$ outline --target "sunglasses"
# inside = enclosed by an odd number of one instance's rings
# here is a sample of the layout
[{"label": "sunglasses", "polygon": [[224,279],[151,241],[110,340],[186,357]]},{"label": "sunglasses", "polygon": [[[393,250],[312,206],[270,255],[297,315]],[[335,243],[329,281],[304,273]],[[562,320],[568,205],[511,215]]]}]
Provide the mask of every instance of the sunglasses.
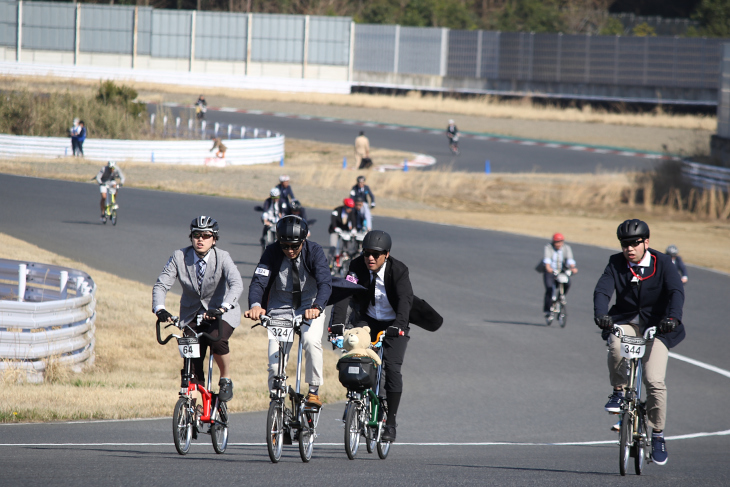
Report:
[{"label": "sunglasses", "polygon": [[292,244],[288,244],[290,245],[280,243],[281,248],[284,250],[294,250],[298,249],[301,245],[301,243]]},{"label": "sunglasses", "polygon": [[376,260],[381,256],[386,254],[386,252],[378,251],[364,251],[362,255],[366,258],[372,257]]},{"label": "sunglasses", "polygon": [[206,240],[212,238],[214,235],[211,233],[205,233],[195,232],[192,234],[192,238],[197,239],[202,239]]},{"label": "sunglasses", "polygon": [[635,248],[640,244],[644,242],[644,239],[635,239],[631,240],[622,240],[621,243],[621,247],[624,248],[632,247]]}]

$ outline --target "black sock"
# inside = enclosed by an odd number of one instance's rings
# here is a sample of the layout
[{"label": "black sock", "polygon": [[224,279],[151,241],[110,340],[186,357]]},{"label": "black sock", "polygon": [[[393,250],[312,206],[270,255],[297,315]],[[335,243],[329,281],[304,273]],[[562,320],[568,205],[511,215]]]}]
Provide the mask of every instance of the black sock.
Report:
[{"label": "black sock", "polygon": [[309,393],[314,395],[318,395],[318,390],[319,386],[311,386],[310,384],[309,389]]},{"label": "black sock", "polygon": [[402,393],[400,392],[387,392],[387,396],[388,416],[386,420],[386,425],[391,426],[396,426],[396,418]]}]

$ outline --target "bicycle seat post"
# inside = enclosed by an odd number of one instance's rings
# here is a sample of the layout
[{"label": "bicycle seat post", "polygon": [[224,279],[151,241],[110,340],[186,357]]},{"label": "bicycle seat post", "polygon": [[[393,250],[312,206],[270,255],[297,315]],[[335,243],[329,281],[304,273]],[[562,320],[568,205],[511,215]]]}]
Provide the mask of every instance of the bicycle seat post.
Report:
[{"label": "bicycle seat post", "polygon": [[298,344],[298,356],[296,372],[296,393],[299,394],[300,392],[301,373],[302,353],[303,349],[301,331],[301,326],[294,328],[299,337]]},{"label": "bicycle seat post", "polygon": [[209,392],[211,389],[212,374],[213,364],[213,353],[211,349],[209,355],[208,374],[206,386],[206,388]]}]

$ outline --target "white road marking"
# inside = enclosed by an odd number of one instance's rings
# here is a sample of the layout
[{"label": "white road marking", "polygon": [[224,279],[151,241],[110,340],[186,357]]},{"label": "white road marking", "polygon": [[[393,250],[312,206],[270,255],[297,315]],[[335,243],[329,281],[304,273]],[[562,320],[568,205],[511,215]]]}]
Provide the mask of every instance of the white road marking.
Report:
[{"label": "white road marking", "polygon": [[669,352],[669,356],[678,360],[683,361],[702,368],[709,370],[730,378],[730,371],[725,370],[690,358],[673,352]]},{"label": "white road marking", "polygon": [[[401,446],[577,446],[608,445],[617,444],[618,440],[608,440],[606,441],[562,442],[398,442],[393,445]],[[101,446],[172,446],[173,442],[152,443],[148,442],[140,443],[125,443],[101,442],[98,443],[0,443],[0,447],[4,446],[17,447],[81,447],[86,446],[90,447]],[[718,436],[730,436],[730,429],[716,432],[705,432],[673,436],[667,436],[665,440],[679,440]],[[228,443],[229,446],[264,446],[265,442],[259,443]],[[344,443],[316,443],[317,446],[332,446],[341,447]],[[211,446],[206,442],[191,443],[191,446]]]}]

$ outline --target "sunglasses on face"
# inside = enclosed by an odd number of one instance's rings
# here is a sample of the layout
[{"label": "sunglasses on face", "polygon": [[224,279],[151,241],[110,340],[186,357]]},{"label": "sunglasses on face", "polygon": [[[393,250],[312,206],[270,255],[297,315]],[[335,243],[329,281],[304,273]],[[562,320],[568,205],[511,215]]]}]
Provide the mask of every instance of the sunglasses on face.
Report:
[{"label": "sunglasses on face", "polygon": [[191,236],[195,239],[202,239],[206,240],[212,238],[214,234],[210,233],[206,233],[194,232]]},{"label": "sunglasses on face", "polygon": [[280,243],[281,248],[284,250],[295,250],[299,248],[301,244],[302,243],[290,244],[284,244]]},{"label": "sunglasses on face", "polygon": [[365,258],[373,257],[376,261],[380,256],[385,255],[386,252],[376,251],[364,251],[363,254]]},{"label": "sunglasses on face", "polygon": [[634,239],[630,240],[625,240],[621,241],[621,247],[624,248],[632,247],[635,248],[640,244],[644,242],[644,239]]}]

